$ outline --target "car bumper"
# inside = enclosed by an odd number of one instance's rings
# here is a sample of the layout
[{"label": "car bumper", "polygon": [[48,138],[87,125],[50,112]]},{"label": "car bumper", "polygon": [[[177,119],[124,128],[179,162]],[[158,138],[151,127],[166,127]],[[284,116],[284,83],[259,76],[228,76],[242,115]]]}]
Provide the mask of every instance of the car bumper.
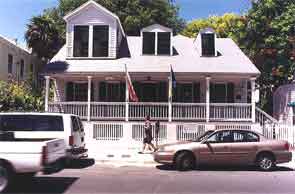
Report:
[{"label": "car bumper", "polygon": [[155,152],[154,155],[154,161],[155,161],[162,164],[173,164],[173,159],[174,153],[172,152],[165,152],[157,151],[159,152]]},{"label": "car bumper", "polygon": [[276,164],[282,163],[286,163],[292,161],[292,152],[287,151],[287,152],[285,151],[283,152],[277,152],[275,153],[276,159]]},{"label": "car bumper", "polygon": [[45,175],[56,173],[64,169],[65,158],[62,158],[52,163],[44,165],[43,170],[42,169],[43,174],[47,174]]},{"label": "car bumper", "polygon": [[71,158],[79,159],[82,158],[87,158],[88,156],[88,149],[87,149],[83,147],[79,148],[77,148],[67,149],[67,155]]}]

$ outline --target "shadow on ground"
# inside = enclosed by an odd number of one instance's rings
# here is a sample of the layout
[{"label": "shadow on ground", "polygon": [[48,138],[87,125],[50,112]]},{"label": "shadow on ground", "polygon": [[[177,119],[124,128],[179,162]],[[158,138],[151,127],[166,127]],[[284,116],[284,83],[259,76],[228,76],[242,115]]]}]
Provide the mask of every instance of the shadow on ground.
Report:
[{"label": "shadow on ground", "polygon": [[67,164],[66,169],[82,169],[87,168],[95,164],[95,160],[93,159],[88,158],[86,159],[77,159],[70,162],[70,164]]},{"label": "shadow on ground", "polygon": [[[242,167],[240,166],[201,166],[193,171],[242,171],[260,171],[257,167],[253,166]],[[160,170],[171,171],[177,171],[173,165],[159,165],[155,167]],[[294,169],[286,167],[285,167],[280,166],[275,168],[270,172],[285,171],[294,171]]]},{"label": "shadow on ground", "polygon": [[10,194],[15,193],[36,194],[60,194],[65,193],[68,189],[73,183],[79,179],[75,177],[35,177],[30,181],[25,181],[22,183],[18,182],[11,186],[11,187],[7,193]]}]

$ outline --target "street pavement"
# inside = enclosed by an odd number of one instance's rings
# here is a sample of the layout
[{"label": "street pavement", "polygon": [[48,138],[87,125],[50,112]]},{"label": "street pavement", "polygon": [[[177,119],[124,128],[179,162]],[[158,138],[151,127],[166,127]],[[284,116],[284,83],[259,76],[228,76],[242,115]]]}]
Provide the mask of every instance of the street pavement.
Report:
[{"label": "street pavement", "polygon": [[281,194],[295,194],[295,173],[294,168],[284,164],[279,166],[275,171],[269,172],[261,172],[254,168],[250,167],[243,168],[239,167],[203,167],[198,170],[183,172],[176,171],[173,167],[165,165],[145,166],[134,166],[128,163],[117,166],[105,164],[95,164],[94,160],[87,159],[82,163],[77,162],[70,167],[56,174],[46,176],[41,174],[34,178],[31,182],[27,181],[12,188],[11,193],[49,193],[60,194],[101,193],[130,194],[135,193],[148,194],[152,193],[155,194],[178,193],[188,194],[203,193],[207,194],[216,193],[238,194],[242,193]]}]

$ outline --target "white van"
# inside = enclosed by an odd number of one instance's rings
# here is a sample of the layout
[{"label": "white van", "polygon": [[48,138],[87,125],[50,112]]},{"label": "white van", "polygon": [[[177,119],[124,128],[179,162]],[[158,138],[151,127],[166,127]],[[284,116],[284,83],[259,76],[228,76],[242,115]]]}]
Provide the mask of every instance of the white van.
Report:
[{"label": "white van", "polygon": [[16,138],[44,139],[60,138],[65,140],[67,147],[67,157],[71,159],[77,159],[87,157],[87,151],[88,151],[85,147],[85,134],[82,122],[78,116],[70,114],[52,113],[22,113],[19,112],[15,113],[0,113],[0,131],[13,131]]}]

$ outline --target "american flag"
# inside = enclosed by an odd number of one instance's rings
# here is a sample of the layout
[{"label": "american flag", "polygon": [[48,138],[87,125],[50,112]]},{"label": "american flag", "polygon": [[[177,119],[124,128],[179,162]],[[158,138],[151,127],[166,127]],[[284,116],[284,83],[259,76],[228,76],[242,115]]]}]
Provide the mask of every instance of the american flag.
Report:
[{"label": "american flag", "polygon": [[139,100],[134,89],[129,73],[127,69],[127,67],[125,64],[126,74],[126,81],[129,93],[129,99],[134,102],[138,102]]}]

